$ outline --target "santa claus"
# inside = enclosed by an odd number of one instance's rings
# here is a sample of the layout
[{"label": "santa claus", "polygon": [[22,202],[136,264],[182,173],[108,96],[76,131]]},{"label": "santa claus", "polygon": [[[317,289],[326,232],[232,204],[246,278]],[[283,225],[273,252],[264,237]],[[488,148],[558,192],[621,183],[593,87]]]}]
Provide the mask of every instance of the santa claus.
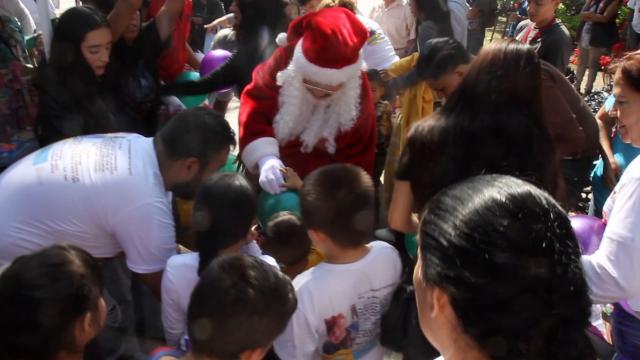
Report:
[{"label": "santa claus", "polygon": [[252,83],[246,88],[242,95],[239,115],[241,160],[250,172],[259,172],[259,181],[262,188],[273,194],[283,191],[284,178],[280,170],[286,166],[293,168],[302,178],[315,169],[331,163],[351,163],[372,172],[376,140],[375,112],[367,79],[362,70],[362,57],[361,50],[369,35],[364,25],[350,11],[340,8],[332,8],[318,11],[295,19],[290,25],[285,45],[277,50],[268,61],[260,65],[254,70]]}]

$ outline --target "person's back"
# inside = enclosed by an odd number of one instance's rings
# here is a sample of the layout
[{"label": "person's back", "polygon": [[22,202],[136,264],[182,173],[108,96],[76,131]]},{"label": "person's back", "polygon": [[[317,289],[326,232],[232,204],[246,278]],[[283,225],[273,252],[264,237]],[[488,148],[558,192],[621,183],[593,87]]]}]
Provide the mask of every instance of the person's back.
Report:
[{"label": "person's back", "polygon": [[383,349],[379,343],[380,320],[390,301],[393,292],[400,281],[401,267],[399,255],[391,245],[376,241],[366,244],[373,234],[373,183],[363,170],[351,165],[335,164],[317,170],[306,178],[301,193],[303,218],[313,243],[326,255],[326,261],[297,276],[294,282],[299,305],[285,332],[274,342],[274,348],[281,359],[356,358],[361,359],[383,359]]},{"label": "person's back", "polygon": [[129,269],[143,276],[143,281],[159,294],[160,274],[167,260],[175,251],[175,231],[169,191],[182,198],[191,198],[202,181],[225,163],[230,147],[235,145],[234,134],[225,119],[208,109],[199,108],[182,111],[166,124],[153,139],[131,134],[94,135],[74,138],[58,142],[33,153],[15,164],[0,175],[0,214],[3,218],[0,228],[0,267],[20,255],[62,242],[75,244],[99,259],[125,255]]},{"label": "person's back", "polygon": [[[33,153],[15,164],[0,176],[0,213],[3,219],[0,225],[0,266],[18,256],[62,241],[80,246],[96,257],[105,258],[116,256],[123,251],[128,252],[127,244],[118,241],[119,232],[125,233],[132,228],[148,225],[151,218],[163,218],[167,223],[165,231],[155,229],[156,251],[165,255],[158,258],[154,271],[164,268],[163,262],[173,250],[173,225],[170,201],[163,182],[153,145],[153,139],[131,134],[107,134],[72,138],[53,144]],[[147,237],[136,231],[141,236],[128,238],[128,244],[137,241],[143,242]],[[143,213],[136,211],[150,204],[154,212]],[[146,267],[131,260],[134,269],[141,271]]]},{"label": "person's back", "polygon": [[283,330],[296,307],[296,298],[292,287],[287,277],[269,265],[254,257],[243,255],[234,255],[217,258],[203,270],[190,298],[187,318],[190,349],[187,355],[175,349],[160,348],[153,353],[150,359],[155,360],[180,359],[262,359],[273,341]]}]

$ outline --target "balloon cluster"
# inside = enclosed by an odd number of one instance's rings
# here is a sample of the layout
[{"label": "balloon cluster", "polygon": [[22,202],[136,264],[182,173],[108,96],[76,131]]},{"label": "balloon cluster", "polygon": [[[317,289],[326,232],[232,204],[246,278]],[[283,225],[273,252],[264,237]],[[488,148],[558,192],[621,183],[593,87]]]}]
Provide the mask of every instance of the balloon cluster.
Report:
[{"label": "balloon cluster", "polygon": [[[203,58],[200,65],[200,72],[190,71],[186,71],[179,75],[175,83],[183,83],[196,81],[203,77],[207,76],[219,68],[231,58],[232,54],[226,50],[216,49],[208,52]],[[201,94],[197,95],[184,95],[177,98],[183,103],[186,108],[192,108],[200,105],[207,99],[207,94]]]}]

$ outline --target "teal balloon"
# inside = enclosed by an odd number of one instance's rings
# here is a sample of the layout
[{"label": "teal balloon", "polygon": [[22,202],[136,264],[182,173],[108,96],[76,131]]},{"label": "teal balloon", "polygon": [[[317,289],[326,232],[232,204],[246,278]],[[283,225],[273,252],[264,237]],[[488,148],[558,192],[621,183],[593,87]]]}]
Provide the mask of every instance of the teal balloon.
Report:
[{"label": "teal balloon", "polygon": [[300,199],[298,194],[296,191],[289,190],[275,195],[265,192],[261,193],[258,198],[258,219],[263,226],[265,226],[271,217],[278,212],[289,211],[298,215],[301,215]]},{"label": "teal balloon", "polygon": [[417,235],[415,234],[405,234],[404,240],[405,242],[405,247],[409,255],[414,259],[416,258],[418,248],[418,244]]},{"label": "teal balloon", "polygon": [[[184,104],[186,108],[193,108],[198,106],[204,102],[207,98],[207,94],[200,94],[198,95],[189,95],[179,96],[178,99]],[[176,79],[175,83],[181,83],[195,81],[199,80],[200,76],[198,72],[192,71],[185,71],[179,75]]]},{"label": "teal balloon", "polygon": [[237,165],[236,161],[237,157],[233,154],[229,154],[228,158],[225,164],[220,170],[220,172],[235,173],[237,173]]}]

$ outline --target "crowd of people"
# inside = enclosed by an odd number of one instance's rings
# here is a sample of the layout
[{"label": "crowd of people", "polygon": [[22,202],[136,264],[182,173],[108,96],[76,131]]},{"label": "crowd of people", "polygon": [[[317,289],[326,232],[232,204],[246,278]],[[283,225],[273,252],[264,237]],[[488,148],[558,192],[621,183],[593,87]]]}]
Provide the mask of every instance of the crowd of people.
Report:
[{"label": "crowd of people", "polygon": [[[581,24],[574,38],[556,15],[561,0],[533,0],[516,3],[504,40],[487,43],[484,33],[498,21],[498,2],[491,0],[380,0],[365,13],[356,0],[85,0],[56,16],[57,1],[5,0],[0,4],[0,92],[0,143],[10,145],[31,133],[38,147],[0,172],[0,320],[0,359],[302,360],[382,359],[640,359],[640,215],[640,91],[640,51],[634,51],[640,1],[625,4],[634,10],[628,30],[628,52],[613,65],[612,94],[595,115],[582,97],[593,91],[602,56],[621,38],[616,21],[621,4],[618,0],[587,0],[580,13]],[[582,212],[605,228],[596,251],[587,253],[572,219]],[[240,99],[237,126],[224,116],[233,97]],[[576,45],[579,51],[575,82],[570,79],[570,58]]]}]

